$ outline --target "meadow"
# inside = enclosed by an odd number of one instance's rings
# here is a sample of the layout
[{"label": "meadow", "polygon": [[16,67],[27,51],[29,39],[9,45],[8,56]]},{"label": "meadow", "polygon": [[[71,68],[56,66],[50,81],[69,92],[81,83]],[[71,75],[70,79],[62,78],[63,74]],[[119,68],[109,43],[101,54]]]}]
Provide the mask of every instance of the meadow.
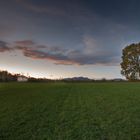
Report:
[{"label": "meadow", "polygon": [[124,82],[126,83],[0,83],[0,140],[139,140],[140,138],[140,83],[130,83]]}]

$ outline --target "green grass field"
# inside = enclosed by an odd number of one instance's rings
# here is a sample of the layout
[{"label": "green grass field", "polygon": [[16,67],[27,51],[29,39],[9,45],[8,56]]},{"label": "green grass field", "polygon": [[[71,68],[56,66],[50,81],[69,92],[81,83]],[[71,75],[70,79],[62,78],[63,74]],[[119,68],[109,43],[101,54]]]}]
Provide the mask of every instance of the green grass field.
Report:
[{"label": "green grass field", "polygon": [[140,83],[84,83],[78,84],[54,83],[50,84],[40,83],[39,84],[35,83],[10,83],[4,84],[0,84],[0,140],[136,140],[140,139]]}]

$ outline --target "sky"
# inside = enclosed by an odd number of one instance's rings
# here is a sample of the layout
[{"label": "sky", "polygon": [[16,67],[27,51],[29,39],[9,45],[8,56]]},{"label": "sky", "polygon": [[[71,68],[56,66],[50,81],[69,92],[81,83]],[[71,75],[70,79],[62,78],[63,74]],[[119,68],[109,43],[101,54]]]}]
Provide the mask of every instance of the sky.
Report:
[{"label": "sky", "polygon": [[58,78],[81,76],[98,79],[103,78],[111,79],[112,78],[123,78],[120,73],[121,68],[120,68],[122,49],[126,46],[132,43],[138,43],[140,40],[140,0],[1,0],[0,3],[0,70],[7,70],[13,73],[19,73],[36,77],[43,77],[55,79]]}]

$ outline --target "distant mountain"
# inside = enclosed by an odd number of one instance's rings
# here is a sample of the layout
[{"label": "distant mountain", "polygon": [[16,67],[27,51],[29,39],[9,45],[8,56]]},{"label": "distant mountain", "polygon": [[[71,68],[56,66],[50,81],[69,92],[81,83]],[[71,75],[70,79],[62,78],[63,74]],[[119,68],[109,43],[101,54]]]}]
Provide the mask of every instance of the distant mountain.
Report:
[{"label": "distant mountain", "polygon": [[117,81],[115,82],[119,81],[117,82],[122,81],[126,81],[126,80],[119,78],[114,78],[116,79],[112,79],[112,81]]},{"label": "distant mountain", "polygon": [[69,81],[90,81],[92,80],[87,77],[73,77],[71,78],[65,78],[62,80]]}]

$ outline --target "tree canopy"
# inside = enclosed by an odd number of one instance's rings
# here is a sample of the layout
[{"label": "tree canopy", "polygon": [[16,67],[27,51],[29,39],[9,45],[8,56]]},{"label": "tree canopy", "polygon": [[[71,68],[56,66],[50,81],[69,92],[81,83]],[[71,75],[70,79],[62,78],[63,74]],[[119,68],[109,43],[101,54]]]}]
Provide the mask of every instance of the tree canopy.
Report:
[{"label": "tree canopy", "polygon": [[136,44],[132,44],[128,46],[125,47],[122,51],[122,58],[121,69],[122,67],[121,74],[123,75],[127,78],[125,79],[132,80],[140,80],[140,43]]}]

